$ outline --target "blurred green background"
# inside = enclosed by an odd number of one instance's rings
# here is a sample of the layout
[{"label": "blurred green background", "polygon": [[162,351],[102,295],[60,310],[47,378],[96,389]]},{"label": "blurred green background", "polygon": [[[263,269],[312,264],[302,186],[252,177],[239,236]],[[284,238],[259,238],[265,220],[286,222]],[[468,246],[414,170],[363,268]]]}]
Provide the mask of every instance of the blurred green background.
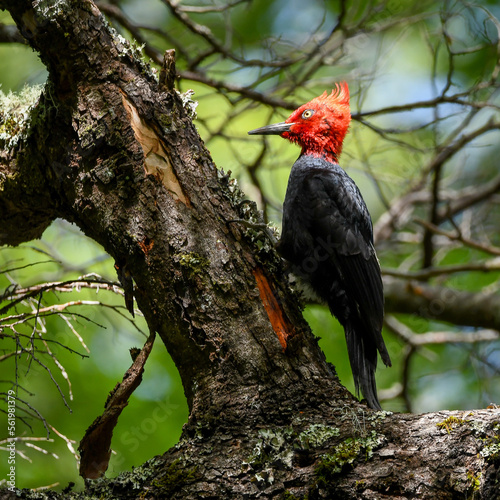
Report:
[{"label": "blurred green background", "polygon": [[[19,396],[35,408],[52,427],[71,441],[71,446],[52,429],[49,441],[26,441],[17,445],[25,456],[17,459],[17,487],[37,488],[59,483],[59,490],[72,481],[82,487],[73,453],[88,426],[103,410],[106,398],[131,364],[129,348],[143,346],[148,330],[139,316],[134,321],[123,307],[123,298],[111,292],[82,289],[71,293],[44,294],[44,304],[66,303],[71,300],[99,301],[112,306],[80,305],[64,312],[89,349],[89,353],[65,321],[56,315],[46,318],[46,337],[67,345],[85,357],[52,343],[49,348],[61,363],[59,367],[48,354],[42,358],[63,393],[67,406],[46,369],[24,357],[11,357],[0,363],[2,393],[11,387],[17,370],[21,389]],[[366,2],[348,2],[351,19],[362,18],[367,8],[380,7],[372,12],[374,31],[360,32],[338,62],[317,71],[313,84],[298,86],[288,100],[300,104],[331,87],[336,80],[347,79],[351,86],[353,112],[429,99],[435,91],[432,82],[446,83],[447,69],[446,51],[432,50],[432,29],[438,30],[440,5],[432,2]],[[269,107],[252,105],[220,94],[199,82],[181,80],[179,90],[193,89],[199,102],[197,126],[218,167],[232,172],[249,198],[265,205],[268,219],[278,224],[289,171],[298,154],[297,148],[276,137],[268,140],[265,160],[255,175],[249,168],[260,154],[263,143],[246,135],[247,130],[286,118],[288,111],[272,112]],[[112,445],[114,451],[107,474],[111,477],[170,449],[177,441],[187,417],[187,408],[178,373],[161,341],[157,339],[141,384],[120,417]],[[413,412],[482,407],[500,399],[498,342],[487,344],[451,344],[423,347],[411,358],[409,387]],[[97,244],[85,237],[76,226],[60,220],[52,224],[41,239],[14,248],[0,247],[0,294],[14,283],[24,287],[47,281],[73,279],[92,272],[116,282],[114,263]],[[249,59],[263,57],[263,46],[279,55],[288,46],[306,44],[314,34],[334,24],[340,12],[340,2],[263,0],[242,3],[224,21],[232,23],[232,45]],[[413,155],[396,144],[384,143],[379,134],[355,120],[346,141],[341,161],[361,190],[375,222],[385,209],[373,171],[391,197],[401,192],[431,154],[425,147]],[[0,46],[0,83],[2,92],[19,91],[26,85],[43,84],[47,75],[36,54],[26,46],[4,44]],[[197,36],[185,29],[161,2],[130,0],[119,4],[137,25],[158,27],[190,53],[199,53],[203,49]],[[353,386],[342,329],[325,308],[311,304],[304,313],[330,362],[334,364],[342,382],[353,392]],[[474,145],[482,147],[453,165],[454,185],[466,184],[472,179],[488,179],[497,173],[498,136]],[[288,75],[278,71],[261,79],[259,68],[242,66],[221,57],[210,70],[220,78],[239,86],[256,79],[259,91],[278,89]],[[484,43],[485,50],[463,55],[454,71],[454,85],[465,86],[492,71],[496,63],[493,44]],[[377,377],[382,398],[402,381],[404,341],[389,332],[383,333],[394,365],[390,370],[380,365]],[[475,14],[464,13],[463,18],[470,21],[465,30],[457,20],[456,32],[463,31],[460,43],[469,48],[493,35],[480,23],[487,11],[499,16],[497,2],[481,2]],[[457,275],[446,283],[469,291],[498,285],[498,273]],[[411,134],[411,128],[428,119],[434,109],[419,109],[398,114],[397,122],[407,124],[409,132],[401,138],[423,144],[429,131]],[[396,267],[406,261],[411,269],[414,249],[380,246],[381,266]],[[41,421],[26,415],[24,425],[18,412],[17,436],[43,438],[48,434]],[[482,254],[463,247],[441,252],[439,264],[452,264],[479,259]],[[227,28],[218,13],[190,14],[196,22],[208,24],[215,36],[227,39]],[[415,331],[450,330],[454,328],[412,316],[403,320]],[[405,411],[405,404],[399,397],[381,402],[385,410]],[[163,37],[149,30],[146,38],[163,50],[170,47]],[[451,130],[463,117],[447,110],[447,126]],[[378,127],[390,125],[392,117],[386,114],[371,120]],[[12,340],[4,338],[0,356],[14,349]],[[499,222],[497,210],[484,216],[491,226]],[[188,66],[178,50],[178,67],[182,70]],[[8,14],[0,13],[0,22],[11,23]],[[427,23],[427,35],[423,37],[421,21]],[[214,3],[200,1],[191,5],[210,6]],[[407,21],[383,26],[405,16]],[[0,461],[3,479],[5,460]]]}]

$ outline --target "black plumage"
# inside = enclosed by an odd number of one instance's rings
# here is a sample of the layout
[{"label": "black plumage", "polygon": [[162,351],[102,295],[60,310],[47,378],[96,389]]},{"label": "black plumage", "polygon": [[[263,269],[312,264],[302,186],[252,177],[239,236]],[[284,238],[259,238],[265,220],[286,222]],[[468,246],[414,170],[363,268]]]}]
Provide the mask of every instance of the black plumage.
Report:
[{"label": "black plumage", "polygon": [[283,210],[282,236],[278,246],[280,252],[292,265],[292,271],[313,289],[318,297],[328,305],[332,313],[344,327],[350,363],[357,393],[361,390],[370,407],[380,410],[375,381],[375,372],[377,364],[377,350],[386,366],[391,366],[391,361],[381,334],[384,311],[383,289],[379,265],[373,244],[372,222],[367,208],[359,190],[354,182],[337,163],[311,155],[301,155],[291,169]]}]

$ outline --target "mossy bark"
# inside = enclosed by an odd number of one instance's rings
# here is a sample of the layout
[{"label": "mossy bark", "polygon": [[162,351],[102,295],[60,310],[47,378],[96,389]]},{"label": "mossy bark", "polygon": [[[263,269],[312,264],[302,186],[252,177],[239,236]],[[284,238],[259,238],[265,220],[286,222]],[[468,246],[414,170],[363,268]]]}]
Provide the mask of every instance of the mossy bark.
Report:
[{"label": "mossy bark", "polygon": [[[282,265],[268,241],[234,220],[259,217],[243,199],[232,179],[216,169],[179,95],[167,85],[160,86],[137,52],[111,30],[91,0],[72,0],[34,3],[23,0],[0,0],[0,7],[10,11],[18,27],[49,69],[49,80],[15,148],[3,144],[0,160],[1,243],[16,244],[38,237],[52,220],[59,216],[77,224],[87,236],[100,243],[115,260],[119,271],[134,279],[136,300],[152,332],[157,332],[178,366],[191,414],[177,446],[140,467],[115,479],[89,482],[86,494],[93,498],[381,498],[399,498],[416,494],[419,498],[451,498],[474,491],[476,498],[486,498],[498,479],[498,458],[480,456],[484,441],[498,439],[499,410],[476,412],[469,418],[479,423],[448,432],[436,426],[446,415],[402,416],[370,411],[343,389],[302,317],[298,303],[287,287]],[[68,492],[50,497],[71,498]]]}]

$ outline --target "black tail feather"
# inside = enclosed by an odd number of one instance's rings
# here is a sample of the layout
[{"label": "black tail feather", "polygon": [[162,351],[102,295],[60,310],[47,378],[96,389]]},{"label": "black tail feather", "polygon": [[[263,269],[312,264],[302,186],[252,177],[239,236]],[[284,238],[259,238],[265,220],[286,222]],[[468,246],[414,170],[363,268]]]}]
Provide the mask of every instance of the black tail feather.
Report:
[{"label": "black tail feather", "polygon": [[366,332],[366,328],[362,325],[361,321],[356,318],[350,318],[344,326],[349,358],[355,384],[356,394],[359,395],[360,389],[370,408],[377,410],[382,410],[378,400],[375,377],[375,373],[377,365],[377,347],[371,332]]}]

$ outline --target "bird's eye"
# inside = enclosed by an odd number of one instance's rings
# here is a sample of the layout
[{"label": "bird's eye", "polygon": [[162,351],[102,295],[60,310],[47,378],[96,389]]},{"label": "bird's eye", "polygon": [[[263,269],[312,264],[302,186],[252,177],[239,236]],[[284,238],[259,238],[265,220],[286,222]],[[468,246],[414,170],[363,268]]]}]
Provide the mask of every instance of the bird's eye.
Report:
[{"label": "bird's eye", "polygon": [[308,119],[313,115],[315,111],[311,109],[306,109],[302,114],[302,118],[304,119]]}]

